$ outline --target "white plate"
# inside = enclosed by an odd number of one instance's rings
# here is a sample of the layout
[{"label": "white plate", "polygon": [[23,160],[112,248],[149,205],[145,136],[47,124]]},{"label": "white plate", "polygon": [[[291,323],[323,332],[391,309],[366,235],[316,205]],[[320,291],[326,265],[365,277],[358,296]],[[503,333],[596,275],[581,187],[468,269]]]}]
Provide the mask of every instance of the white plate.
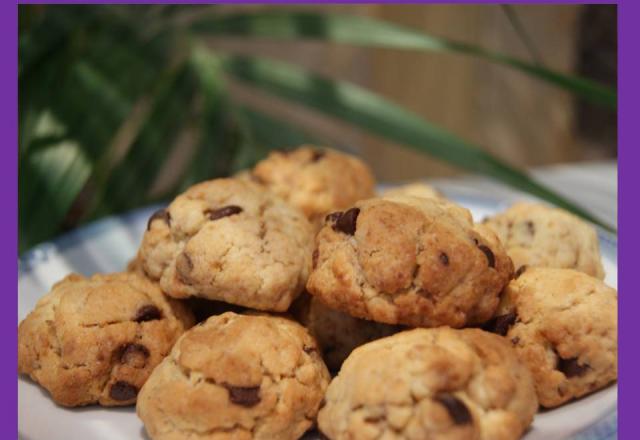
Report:
[{"label": "white plate", "polygon": [[[48,291],[53,283],[72,271],[87,275],[97,272],[110,272],[123,270],[127,262],[135,253],[149,216],[158,207],[150,207],[117,217],[111,217],[87,226],[64,236],[56,241],[40,245],[22,257],[19,263],[19,319],[23,319],[34,306],[38,299]],[[65,409],[54,404],[45,391],[27,379],[20,377],[18,386],[19,416],[19,438],[25,440],[69,440],[136,439],[147,438],[141,422],[136,418],[134,408],[107,409],[96,406],[79,409]],[[617,384],[555,410],[543,412],[537,415],[531,428],[524,438],[530,440],[578,439],[583,440],[607,440],[616,438]],[[506,202],[489,198],[459,194],[446,194],[471,210],[476,220],[506,208]],[[617,243],[614,237],[600,232],[600,242],[607,284],[617,288]]]}]

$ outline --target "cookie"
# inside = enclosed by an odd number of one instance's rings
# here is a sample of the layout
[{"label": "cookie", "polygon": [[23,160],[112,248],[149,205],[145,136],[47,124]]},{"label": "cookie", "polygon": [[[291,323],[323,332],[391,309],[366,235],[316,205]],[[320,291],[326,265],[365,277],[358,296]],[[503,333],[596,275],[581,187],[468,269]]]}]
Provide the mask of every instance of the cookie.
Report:
[{"label": "cookie", "polygon": [[[422,191],[411,189],[405,192],[404,187],[399,187],[397,191],[392,190],[383,192],[380,198],[387,200],[394,201],[401,203],[418,204],[422,203],[413,199],[419,198],[435,199],[436,204],[443,207],[449,216],[459,219],[466,223],[473,223],[473,217],[470,211],[466,208],[456,203],[441,196],[439,197],[427,197],[423,190],[421,195],[420,192]],[[482,233],[486,235],[487,228],[482,225],[475,225],[475,229],[482,229]],[[488,234],[495,237],[495,233],[492,232]]]},{"label": "cookie", "polygon": [[176,298],[195,296],[262,310],[285,311],[303,289],[310,270],[313,241],[313,231],[308,221],[300,211],[251,181],[239,179],[217,179],[195,185],[179,196],[165,209],[151,215],[139,253],[144,271],[150,278],[157,280],[165,293]]},{"label": "cookie", "polygon": [[233,312],[238,314],[247,312],[250,309],[220,301],[214,301],[196,297],[190,297],[183,302],[192,312],[197,323],[205,321],[212,316],[219,315],[228,312]]},{"label": "cookie", "polygon": [[400,326],[394,326],[356,318],[338,310],[332,309],[326,306],[315,297],[311,297],[305,311],[299,315],[301,321],[316,340],[320,348],[323,359],[331,372],[337,372],[345,359],[355,348],[368,342],[391,335],[401,330]]},{"label": "cookie", "polygon": [[538,405],[530,372],[522,365],[508,342],[499,336],[476,329],[455,330],[444,327],[435,329],[414,329],[369,343],[355,349],[344,363],[338,375],[330,384],[325,397],[325,404],[318,416],[319,429],[331,440],[354,439],[406,439],[410,440],[441,439],[513,440],[519,438],[531,422]]},{"label": "cookie", "polygon": [[28,375],[48,391],[57,404],[72,407],[97,403],[106,406],[129,405],[135,403],[137,393],[153,369],[168,353],[179,336],[194,323],[188,310],[179,303],[164,296],[157,285],[135,273],[119,273],[106,275],[95,275],[89,278],[74,274],[55,284],[50,292],[38,302],[35,308],[18,326],[18,373]]},{"label": "cookie", "polygon": [[392,187],[381,192],[381,197],[386,198],[400,195],[401,196],[410,196],[426,198],[445,198],[436,188],[421,182],[414,182],[412,183]]},{"label": "cookie", "polygon": [[522,266],[564,268],[577,270],[603,280],[605,275],[600,256],[598,236],[595,228],[577,217],[563,210],[536,203],[523,202],[515,204],[502,213],[485,220],[484,224],[494,230],[512,259],[516,270]]},{"label": "cookie", "polygon": [[142,263],[138,254],[135,255],[137,256],[135,256],[129,260],[126,266],[125,271],[128,272],[133,272],[138,274],[142,276],[146,276],[146,275],[143,268]]},{"label": "cookie", "polygon": [[520,358],[529,368],[533,375],[540,404],[550,408],[604,387],[617,378],[617,292],[599,280],[577,271],[568,269],[526,268],[507,287],[496,317],[487,328],[504,335],[513,345]]},{"label": "cookie", "polygon": [[[197,297],[190,297],[182,302],[192,313],[195,319],[195,322],[198,323],[203,321],[214,315],[218,315],[230,311],[240,313],[244,312],[246,308],[239,306],[219,301],[210,300]],[[129,261],[126,267],[127,272],[134,272],[142,276],[146,277],[140,258],[137,255]]]},{"label": "cookie", "polygon": [[353,316],[389,324],[430,327],[444,325],[459,327],[483,322],[491,318],[499,302],[499,293],[511,277],[513,266],[494,233],[474,226],[469,211],[446,200],[396,196],[392,200],[376,198],[358,202],[353,208],[327,216],[326,223],[317,235],[314,256],[314,267],[307,284],[307,290],[331,308],[341,310]]},{"label": "cookie", "polygon": [[310,221],[316,225],[327,213],[347,207],[359,200],[372,197],[374,193],[375,180],[371,171],[366,164],[357,158],[334,150],[306,145],[291,151],[274,151],[265,159],[257,164],[252,171],[252,177],[263,185],[295,206],[301,209]]},{"label": "cookie", "polygon": [[312,426],[329,381],[329,374],[320,357],[315,341],[301,325],[286,318],[271,316],[238,315],[231,312],[211,318],[189,331],[177,342],[170,355],[156,368],[138,396],[137,412],[150,437],[155,440],[166,440],[191,438],[212,439],[297,439]]}]

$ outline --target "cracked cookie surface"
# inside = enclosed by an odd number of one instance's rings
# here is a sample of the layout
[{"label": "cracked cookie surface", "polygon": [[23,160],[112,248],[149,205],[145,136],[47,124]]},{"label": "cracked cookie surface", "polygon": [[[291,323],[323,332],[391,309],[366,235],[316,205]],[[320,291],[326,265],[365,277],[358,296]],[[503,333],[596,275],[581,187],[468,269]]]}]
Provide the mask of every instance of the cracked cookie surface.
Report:
[{"label": "cracked cookie surface", "polygon": [[474,227],[469,211],[446,200],[429,199],[406,196],[395,196],[391,199],[371,199],[359,202],[347,211],[330,214],[316,238],[316,248],[314,252],[314,267],[307,284],[307,290],[330,307],[344,311],[353,316],[390,324],[430,327],[444,325],[455,327],[484,322],[492,317],[499,301],[499,293],[510,278],[513,270],[512,263],[493,233],[480,225]]},{"label": "cracked cookie surface", "polygon": [[600,256],[598,236],[595,228],[584,221],[564,210],[536,203],[521,202],[515,204],[505,211],[487,219],[483,223],[497,234],[508,254],[512,259],[516,270],[523,266],[562,268],[575,269],[603,280],[605,275]]},{"label": "cracked cookie surface", "polygon": [[510,282],[506,289],[494,322],[500,321],[497,332],[506,335],[521,359],[532,371],[540,403],[546,407],[553,407],[599,389],[617,379],[617,292],[599,280],[577,271],[568,269],[526,268],[516,279]]},{"label": "cracked cookie surface", "polygon": [[504,338],[476,329],[455,330],[443,327],[434,329],[418,329],[407,331],[363,345],[353,351],[329,386],[325,398],[326,403],[318,415],[319,429],[332,440],[354,439],[459,440],[514,440],[519,438],[531,422],[537,409],[537,402],[531,375]]},{"label": "cracked cookie surface", "polygon": [[183,305],[164,296],[156,284],[131,272],[106,275],[94,275],[89,279],[73,273],[54,285],[51,291],[37,303],[36,307],[20,324],[18,330],[18,369],[20,373],[28,375],[48,391],[58,404],[66,406],[80,406],[96,403],[107,406],[128,405],[135,403],[137,393],[153,369],[168,353],[179,336],[193,324],[193,317]]},{"label": "cracked cookie surface", "polygon": [[186,333],[176,344],[171,353],[155,370],[139,394],[137,411],[150,437],[155,440],[210,439],[297,439],[312,426],[329,380],[329,374],[319,355],[315,341],[301,325],[289,319],[272,316],[227,313],[211,318]]},{"label": "cracked cookie surface", "polygon": [[333,150],[305,145],[291,151],[274,151],[265,159],[257,164],[252,171],[252,177],[275,193],[303,211],[312,223],[318,224],[328,212],[344,208],[359,200],[373,196],[375,182],[372,172],[364,162],[353,156]]},{"label": "cracked cookie surface", "polygon": [[165,209],[157,212],[151,217],[138,254],[144,270],[150,278],[158,280],[162,289],[170,296],[178,298],[197,296],[262,310],[284,311],[303,289],[310,270],[313,232],[310,224],[301,212],[258,185],[246,179],[217,179],[195,185],[179,196]]}]

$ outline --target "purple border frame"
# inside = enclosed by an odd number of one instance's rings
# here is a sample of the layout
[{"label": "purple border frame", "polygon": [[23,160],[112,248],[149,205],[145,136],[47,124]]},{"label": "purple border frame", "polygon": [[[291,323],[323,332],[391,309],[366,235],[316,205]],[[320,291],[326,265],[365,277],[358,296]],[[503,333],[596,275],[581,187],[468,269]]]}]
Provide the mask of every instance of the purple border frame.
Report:
[{"label": "purple border frame", "polygon": [[[205,0],[173,1],[162,0],[158,1],[150,0],[138,0],[134,1],[120,0],[97,1],[93,0],[84,1],[80,0],[63,0],[59,1],[37,0],[22,0],[17,3],[24,4],[93,4],[160,4],[164,3],[171,4],[209,4],[216,3],[239,4],[315,4],[319,3],[334,4],[364,4],[387,3],[410,4],[432,3],[449,4],[471,4],[475,3],[488,4],[499,4],[500,2],[491,1],[475,0],[431,1],[396,1],[388,0],[380,1],[358,0],[345,1],[343,0],[307,1],[285,0],[272,0],[260,2],[253,0],[238,0],[214,2]],[[560,1],[520,0],[515,0],[504,3],[515,4],[534,4],[538,3],[543,4],[618,4],[623,3],[620,1],[605,0],[601,1],[588,1],[570,0]]]},{"label": "purple border frame", "polygon": [[619,380],[618,417],[619,439],[636,439],[638,430],[634,418],[634,402],[636,394],[640,389],[640,380],[636,373],[640,367],[640,356],[634,340],[634,324],[638,324],[634,312],[640,308],[640,298],[633,294],[635,282],[633,273],[627,270],[635,259],[634,250],[640,243],[639,234],[632,228],[640,219],[640,209],[633,203],[637,196],[633,190],[639,186],[639,178],[635,167],[640,161],[640,154],[634,144],[638,137],[634,132],[634,126],[637,122],[637,115],[633,111],[634,103],[640,102],[640,89],[635,78],[640,77],[640,63],[637,57],[636,42],[640,40],[638,29],[638,20],[640,16],[640,3],[633,0],[625,0],[618,3],[618,96],[618,131],[619,135],[618,152],[618,201],[619,261],[618,265],[619,289],[624,293],[620,296],[619,309]]},{"label": "purple border frame", "polygon": [[[630,294],[621,295],[619,309],[620,322],[619,405],[619,439],[636,439],[638,430],[634,418],[634,397],[639,390],[640,353],[633,338],[636,310],[640,309],[640,296],[633,292],[635,274],[626,271],[628,262],[630,270],[636,249],[640,248],[640,235],[631,228],[640,222],[640,209],[635,202],[638,196],[634,192],[640,184],[635,167],[640,161],[640,154],[633,143],[638,137],[633,130],[638,118],[633,112],[634,104],[640,102],[640,87],[636,84],[640,74],[637,44],[640,40],[640,1],[634,0],[604,1],[525,1],[517,0],[509,3],[551,3],[568,4],[597,3],[618,4],[619,80],[619,107],[618,111],[619,135],[618,155],[619,173],[618,201],[619,205],[619,289]],[[7,147],[1,151],[0,178],[4,190],[3,197],[10,214],[0,217],[2,240],[0,268],[7,285],[15,286],[17,293],[7,293],[2,302],[2,336],[6,345],[5,360],[2,364],[2,391],[11,396],[2,403],[1,428],[2,438],[17,438],[17,383],[15,379],[17,360],[17,334],[16,321],[17,305],[18,207],[17,192],[18,120],[17,116],[18,94],[17,83],[18,11],[17,4],[2,1],[0,20],[5,34],[0,41],[0,50],[5,63],[1,71],[2,116],[0,125]],[[51,1],[26,0],[20,3],[180,3],[163,0],[158,1],[146,0],[136,1],[112,0],[107,2],[66,0],[57,2]],[[322,3],[376,3],[370,1],[360,0],[350,1],[330,0]],[[493,3],[488,1],[452,1],[447,3]],[[276,0],[262,3],[297,3],[291,0]],[[240,0],[225,3],[259,3],[251,0]],[[212,3],[204,0],[196,0],[183,3]],[[410,1],[402,3],[439,3]],[[389,0],[377,3],[394,3]]]},{"label": "purple border frame", "polygon": [[[18,242],[18,158],[18,89],[17,85],[18,63],[18,5],[4,1],[0,7],[0,20],[5,34],[0,40],[0,57],[5,61],[0,74],[0,97],[2,95],[0,125],[5,145],[0,154],[0,183],[4,189],[2,197],[8,211],[0,219],[1,240],[3,244],[0,248],[0,272],[3,277],[7,291],[2,300],[0,330],[5,347],[5,360],[0,368],[3,382],[1,388],[6,396],[2,405],[1,431],[3,438],[18,438],[17,421],[17,381],[8,380],[17,373],[17,330],[16,321],[17,306]],[[16,289],[15,293],[9,293],[9,286]]]}]

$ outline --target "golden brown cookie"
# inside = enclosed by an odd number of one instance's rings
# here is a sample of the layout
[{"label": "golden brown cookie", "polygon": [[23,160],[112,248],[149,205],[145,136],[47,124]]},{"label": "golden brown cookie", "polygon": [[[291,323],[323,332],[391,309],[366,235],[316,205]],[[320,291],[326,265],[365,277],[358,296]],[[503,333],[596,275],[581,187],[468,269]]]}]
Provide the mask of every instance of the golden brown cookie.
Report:
[{"label": "golden brown cookie", "polygon": [[513,440],[518,439],[530,424],[538,407],[531,375],[504,338],[476,329],[455,330],[444,327],[435,329],[418,329],[407,331],[363,345],[355,349],[343,364],[339,374],[331,383],[326,393],[325,404],[318,416],[319,429],[331,440],[344,440],[349,439],[428,440]]},{"label": "golden brown cookie", "polygon": [[314,268],[307,284],[307,290],[331,308],[339,309],[353,316],[390,324],[430,327],[444,325],[455,327],[481,323],[491,318],[499,302],[499,293],[511,277],[513,265],[494,234],[487,230],[473,226],[468,210],[444,200],[397,196],[392,199],[371,199],[358,202],[353,208],[327,216],[326,223],[317,236],[314,254]]},{"label": "golden brown cookie", "polygon": [[598,236],[595,228],[589,224],[564,210],[537,203],[522,202],[515,204],[504,212],[485,220],[484,224],[496,233],[513,261],[516,270],[522,266],[563,268],[574,269],[603,280],[605,275],[600,256]]},{"label": "golden brown cookie", "polygon": [[421,182],[415,182],[411,183],[392,187],[381,192],[380,197],[387,198],[397,196],[409,196],[427,198],[444,198],[441,192],[431,186]]},{"label": "golden brown cookie", "polygon": [[125,271],[128,272],[133,272],[143,276],[147,276],[146,275],[144,271],[142,263],[140,259],[139,254],[136,254],[134,257],[129,260],[126,266]]},{"label": "golden brown cookie", "polygon": [[315,297],[309,297],[307,306],[296,317],[302,322],[316,340],[320,348],[323,359],[331,372],[337,372],[345,359],[355,348],[368,342],[391,335],[401,330],[403,327],[384,324],[353,317],[341,311],[329,308]]},{"label": "golden brown cookie", "polygon": [[327,213],[347,207],[359,200],[373,196],[375,183],[373,175],[367,165],[356,157],[339,152],[335,150],[305,145],[291,151],[274,151],[265,159],[257,164],[252,172],[252,177],[275,193],[303,211],[309,220],[316,225]]},{"label": "golden brown cookie", "polygon": [[156,368],[139,395],[137,411],[150,437],[155,440],[210,439],[283,439],[297,439],[312,426],[329,380],[329,374],[319,355],[315,341],[301,325],[289,319],[271,316],[241,315],[226,313],[211,318],[186,333],[176,344],[170,355]]},{"label": "golden brown cookie", "polygon": [[505,335],[515,348],[520,358],[532,371],[540,403],[546,407],[553,407],[599,389],[617,379],[617,292],[599,280],[577,271],[568,269],[526,268],[507,287],[496,317],[488,325],[494,332]]},{"label": "golden brown cookie", "polygon": [[168,353],[179,336],[193,324],[193,318],[188,310],[176,301],[165,297],[156,284],[132,272],[106,275],[95,275],[89,278],[73,274],[54,285],[51,291],[37,303],[36,307],[20,324],[18,330],[18,369],[21,374],[26,374],[46,389],[58,404],[66,406],[78,406],[98,403],[105,406],[128,405],[135,403],[138,391],[154,368]]},{"label": "golden brown cookie", "polygon": [[196,296],[262,310],[285,311],[303,289],[310,270],[313,232],[310,224],[300,211],[251,181],[239,179],[217,179],[195,185],[179,196],[165,209],[154,214],[150,219],[139,253],[144,270],[149,277],[158,281],[165,293],[176,298]]}]

